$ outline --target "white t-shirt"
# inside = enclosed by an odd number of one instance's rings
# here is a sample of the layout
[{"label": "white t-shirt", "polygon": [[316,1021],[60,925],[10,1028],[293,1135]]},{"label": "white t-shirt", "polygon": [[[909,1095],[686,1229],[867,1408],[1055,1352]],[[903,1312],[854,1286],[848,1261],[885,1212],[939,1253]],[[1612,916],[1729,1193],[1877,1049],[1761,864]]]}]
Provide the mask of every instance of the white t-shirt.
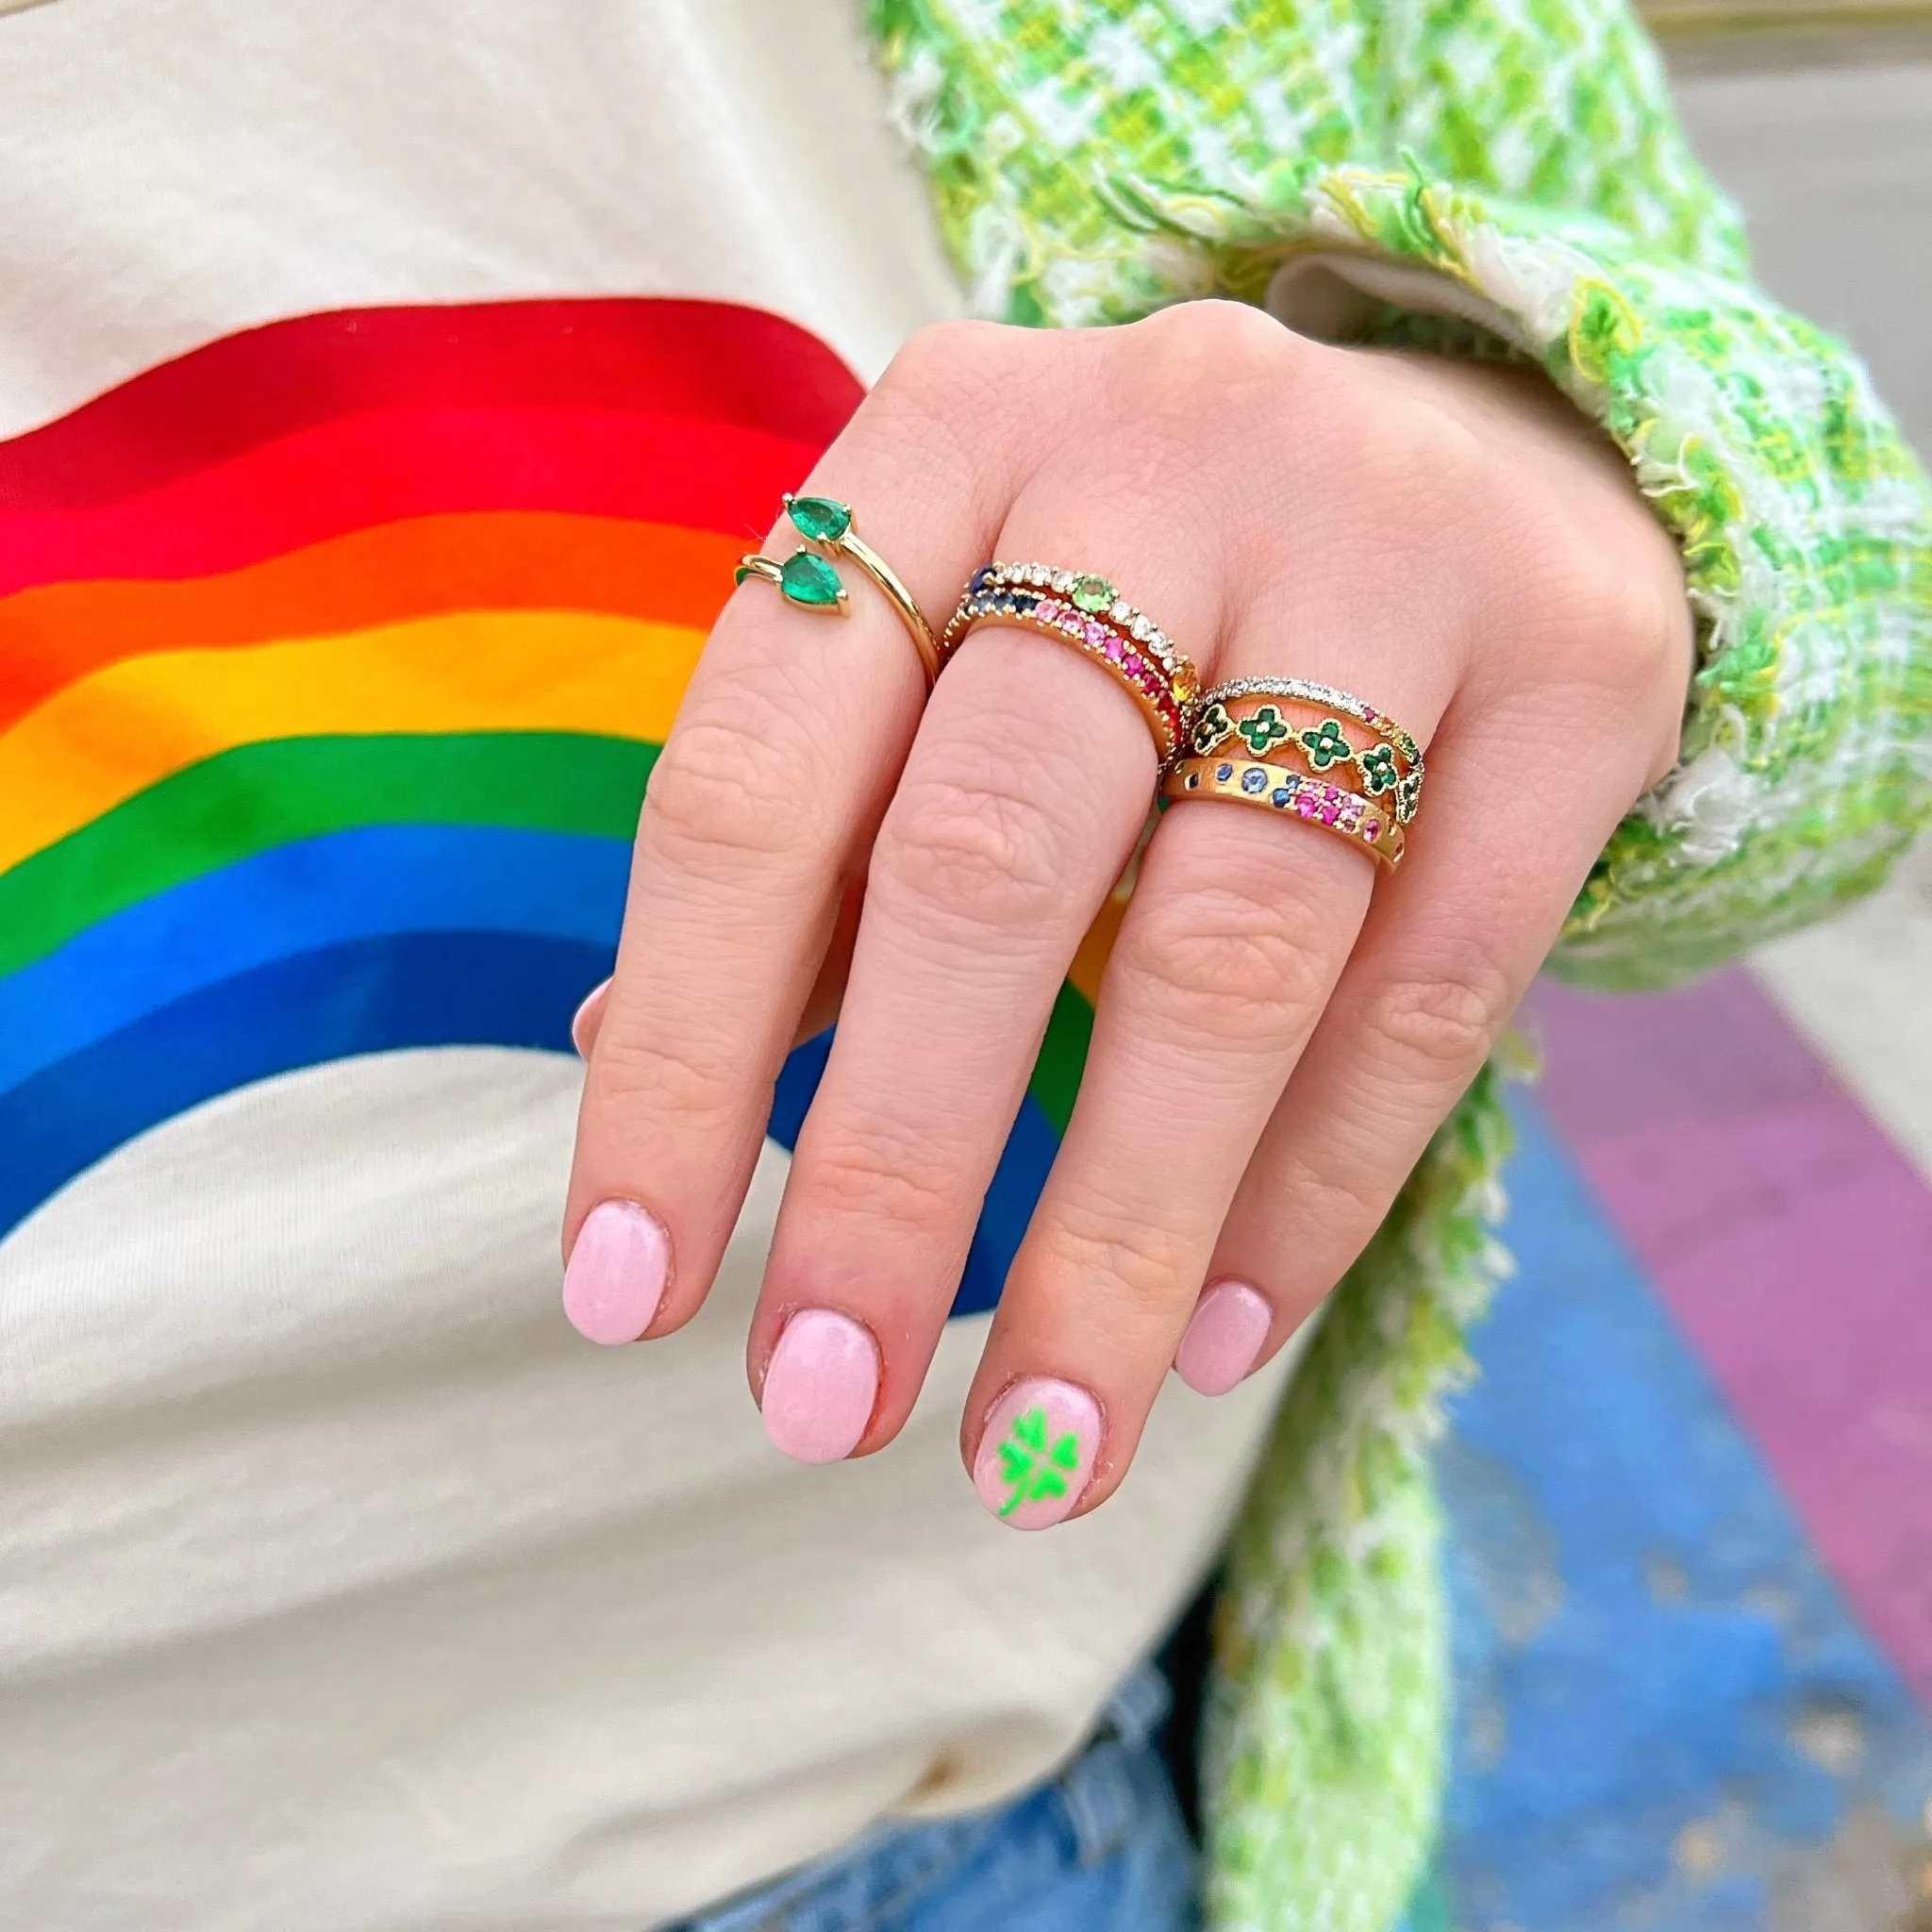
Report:
[{"label": "white t-shirt", "polygon": [[[846,0],[506,0],[235,9],[212,0],[65,0],[0,17],[0,1924],[49,1932],[639,1932],[826,1851],[888,1814],[975,1807],[1037,1781],[1200,1585],[1254,1459],[1283,1368],[1208,1403],[1171,1381],[1122,1491],[1092,1517],[1040,1536],[1014,1535],[981,1509],[958,1463],[958,1412],[988,1318],[955,1316],[903,1439],[889,1452],[829,1469],[781,1459],[766,1443],[744,1385],[743,1338],[788,1157],[769,1142],[745,1215],[706,1312],[675,1339],[626,1351],[591,1347],[558,1310],[558,1226],[581,1071],[561,1047],[560,1023],[611,937],[623,844],[553,808],[490,831],[469,900],[441,858],[496,803],[452,804],[425,774],[524,715],[546,639],[576,653],[613,636],[605,685],[539,665],[547,730],[589,733],[692,621],[661,612],[391,611],[355,572],[420,588],[481,515],[509,552],[548,526],[547,477],[581,484],[567,509],[613,557],[649,514],[710,558],[724,540],[697,503],[707,461],[774,473],[830,405],[776,389],[753,407],[733,390],[748,341],[832,392],[958,307],[920,182]],[[647,475],[576,377],[569,348],[623,295],[621,333],[666,316],[685,359],[648,402],[674,453]],[[491,321],[452,323],[454,402],[414,408],[446,375],[418,332],[415,361],[372,401],[368,342],[390,322],[236,333],[286,318],[383,306],[569,298],[505,349]],[[389,757],[395,823],[315,821],[322,771]],[[215,634],[242,607],[337,614],[297,636]],[[546,1000],[541,1051],[503,991],[525,973]],[[663,385],[724,397],[694,444]],[[191,358],[58,425],[142,372]]]}]

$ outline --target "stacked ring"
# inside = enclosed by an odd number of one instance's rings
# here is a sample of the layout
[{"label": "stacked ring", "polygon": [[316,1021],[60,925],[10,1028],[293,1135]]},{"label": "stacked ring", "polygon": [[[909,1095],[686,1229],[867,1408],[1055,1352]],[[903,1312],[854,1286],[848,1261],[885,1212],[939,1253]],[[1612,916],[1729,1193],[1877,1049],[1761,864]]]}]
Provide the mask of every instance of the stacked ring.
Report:
[{"label": "stacked ring", "polygon": [[1190,659],[1147,618],[1119,596],[1111,581],[1094,575],[1058,570],[1047,565],[993,563],[976,570],[940,641],[941,664],[948,661],[971,630],[986,621],[1009,624],[1076,647],[1108,670],[1134,699],[1149,725],[1163,765],[1180,750],[1187,713],[1199,692],[1199,676]]},{"label": "stacked ring", "polygon": [[[928,623],[898,575],[856,533],[854,513],[849,505],[827,497],[795,496],[788,492],[782,499],[788,516],[800,534],[836,558],[849,558],[885,595],[913,641],[930,688],[941,665],[940,648]],[[752,575],[773,584],[787,600],[806,609],[849,615],[849,598],[833,562],[801,546],[781,563],[759,554],[745,555],[735,569],[735,581],[741,584]]]},{"label": "stacked ring", "polygon": [[1405,833],[1387,807],[1326,782],[1311,778],[1281,765],[1233,758],[1190,755],[1171,765],[1163,781],[1162,795],[1171,802],[1198,796],[1225,797],[1272,810],[1290,813],[1327,828],[1357,844],[1392,872],[1402,861],[1406,846]]},{"label": "stacked ring", "polygon": [[[1398,824],[1410,824],[1419,808],[1424,774],[1423,754],[1411,736],[1386,715],[1350,694],[1328,686],[1296,678],[1253,677],[1229,681],[1203,694],[1188,720],[1188,751],[1206,758],[1239,742],[1232,755],[1263,761],[1282,749],[1293,753],[1316,778],[1325,780],[1341,765],[1372,801],[1385,799]],[[1342,720],[1366,725],[1377,741],[1364,746],[1352,741]],[[1312,721],[1299,727],[1282,713],[1283,703],[1312,714]]]},{"label": "stacked ring", "polygon": [[[1392,871],[1403,860],[1407,826],[1418,810],[1424,772],[1422,753],[1414,739],[1382,712],[1332,687],[1299,679],[1257,677],[1230,681],[1205,692],[1189,717],[1186,744],[1163,775],[1162,797],[1172,802],[1198,796],[1223,797],[1302,818],[1345,838]],[[1349,736],[1343,719],[1367,727],[1375,741],[1363,745]],[[1307,713],[1311,721],[1297,727],[1283,708]],[[1307,767],[1306,772],[1278,761],[1285,752]]]}]

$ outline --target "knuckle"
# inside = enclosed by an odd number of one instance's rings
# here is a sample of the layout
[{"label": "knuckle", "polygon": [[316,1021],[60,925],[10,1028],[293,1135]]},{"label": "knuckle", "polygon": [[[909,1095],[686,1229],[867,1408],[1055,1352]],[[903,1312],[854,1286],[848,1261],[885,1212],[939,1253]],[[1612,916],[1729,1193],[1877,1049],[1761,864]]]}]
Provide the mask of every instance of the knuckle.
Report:
[{"label": "knuckle", "polygon": [[808,843],[814,816],[809,804],[814,791],[785,750],[775,706],[754,699],[733,703],[728,724],[720,717],[699,716],[682,720],[671,735],[650,777],[640,838],[654,850],[681,864],[703,863],[728,854],[771,861]]},{"label": "knuckle", "polygon": [[1117,1201],[1078,1200],[1064,1203],[1044,1234],[1043,1245],[1052,1273],[1072,1283],[1107,1281],[1124,1295],[1130,1307],[1164,1323],[1182,1289],[1193,1286],[1203,1261],[1193,1242],[1175,1228]]},{"label": "knuckle", "polygon": [[593,1062],[596,1097],[602,1105],[619,1118],[674,1119],[687,1129],[721,1124],[735,1116],[744,1086],[744,1067],[724,1041],[708,1041],[687,1028],[675,1037],[624,1033],[607,1027],[599,1038]]},{"label": "knuckle", "polygon": [[1313,1263],[1318,1279],[1317,1293],[1330,1291],[1384,1218],[1406,1174],[1369,1155],[1324,1146],[1321,1167],[1297,1155],[1280,1160],[1270,1175],[1270,1208],[1275,1225],[1311,1232],[1289,1251],[1289,1266],[1299,1269]]},{"label": "knuckle", "polygon": [[1119,421],[1131,426],[1132,442],[1156,441],[1165,450],[1221,447],[1238,434],[1243,447],[1256,444],[1256,424],[1279,421],[1308,386],[1302,377],[1307,356],[1322,353],[1262,311],[1231,300],[1205,300],[1179,305],[1116,332],[1112,347]]},{"label": "knuckle", "polygon": [[983,320],[955,320],[926,325],[901,345],[874,389],[873,397],[889,409],[911,408],[923,413],[941,400],[981,395],[1013,375],[1024,354],[1025,331]]},{"label": "knuckle", "polygon": [[1037,800],[997,783],[941,779],[901,792],[880,841],[874,868],[885,887],[936,910],[949,921],[982,926],[1011,927],[1033,923],[1045,916],[1061,896],[1065,833],[1052,812]]},{"label": "knuckle", "polygon": [[1285,886],[1278,894],[1257,891],[1233,882],[1188,885],[1143,905],[1122,940],[1121,968],[1129,996],[1162,1023],[1191,1035],[1244,1042],[1269,1040],[1303,1021],[1324,996],[1328,969],[1319,924],[1294,889]]},{"label": "knuckle", "polygon": [[1121,334],[1155,371],[1169,379],[1194,375],[1205,387],[1215,388],[1250,379],[1275,381],[1317,346],[1299,337],[1263,310],[1245,303],[1224,299],[1207,299],[1174,305]]},{"label": "knuckle", "polygon": [[1370,1001],[1367,1018],[1370,1036],[1407,1060],[1449,1073],[1474,1072],[1515,1008],[1516,991],[1507,975],[1479,950],[1471,946],[1425,975],[1400,975],[1378,988]]},{"label": "knuckle", "polygon": [[935,1158],[929,1142],[908,1142],[908,1138],[888,1132],[841,1131],[832,1143],[813,1150],[805,1191],[817,1210],[873,1225],[884,1223],[932,1241],[952,1234],[961,1213],[958,1164]]}]

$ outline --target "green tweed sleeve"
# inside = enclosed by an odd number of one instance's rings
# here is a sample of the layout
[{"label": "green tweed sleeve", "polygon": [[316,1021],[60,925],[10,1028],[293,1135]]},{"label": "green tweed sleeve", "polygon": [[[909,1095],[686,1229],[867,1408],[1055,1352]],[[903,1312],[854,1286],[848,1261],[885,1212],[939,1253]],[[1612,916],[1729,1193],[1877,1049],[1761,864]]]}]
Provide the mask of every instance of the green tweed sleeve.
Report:
[{"label": "green tweed sleeve", "polygon": [[1691,156],[1673,117],[1655,49],[1621,0],[874,0],[874,19],[905,128],[927,159],[944,231],[983,313],[1059,326],[1122,320],[1206,293],[1270,303],[1292,321],[1316,283],[1345,334],[1511,354],[1533,360],[1624,450],[1643,491],[1681,543],[1701,642],[1677,768],[1623,822],[1578,898],[1554,967],[1573,978],[1614,987],[1668,983],[1872,888],[1932,810],[1932,501],[1924,476],[1853,355],[1754,286],[1737,217]]}]

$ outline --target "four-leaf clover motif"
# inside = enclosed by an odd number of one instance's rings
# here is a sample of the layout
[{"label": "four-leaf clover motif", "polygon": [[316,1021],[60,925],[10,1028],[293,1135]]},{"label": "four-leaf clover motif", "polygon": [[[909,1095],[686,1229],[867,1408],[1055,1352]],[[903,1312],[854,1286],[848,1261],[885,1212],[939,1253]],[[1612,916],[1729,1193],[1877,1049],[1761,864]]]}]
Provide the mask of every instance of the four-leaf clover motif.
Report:
[{"label": "four-leaf clover motif", "polygon": [[1310,763],[1317,772],[1324,771],[1335,763],[1355,757],[1354,749],[1344,736],[1340,722],[1333,718],[1324,719],[1319,726],[1299,732],[1300,741],[1307,751]]},{"label": "four-leaf clover motif", "polygon": [[1015,1417],[1008,1439],[998,1445],[1002,1478],[1009,1487],[1009,1495],[999,1514],[1003,1519],[1024,1504],[1065,1496],[1068,1488],[1067,1475],[1077,1468],[1080,1454],[1077,1433],[1069,1429],[1048,1445],[1049,1421],[1045,1408],[1037,1405]]},{"label": "four-leaf clover motif", "polygon": [[1377,744],[1358,754],[1356,760],[1369,795],[1377,796],[1395,788],[1399,781],[1399,774],[1393,750],[1386,744]]},{"label": "four-leaf clover motif", "polygon": [[1191,742],[1194,752],[1201,756],[1208,756],[1231,735],[1234,727],[1227,712],[1219,701],[1209,705],[1201,712],[1192,728]]},{"label": "four-leaf clover motif", "polygon": [[1291,734],[1289,725],[1283,721],[1277,708],[1272,705],[1263,705],[1250,717],[1234,727],[1248,747],[1252,756],[1257,758],[1263,758],[1271,748],[1288,739]]}]

